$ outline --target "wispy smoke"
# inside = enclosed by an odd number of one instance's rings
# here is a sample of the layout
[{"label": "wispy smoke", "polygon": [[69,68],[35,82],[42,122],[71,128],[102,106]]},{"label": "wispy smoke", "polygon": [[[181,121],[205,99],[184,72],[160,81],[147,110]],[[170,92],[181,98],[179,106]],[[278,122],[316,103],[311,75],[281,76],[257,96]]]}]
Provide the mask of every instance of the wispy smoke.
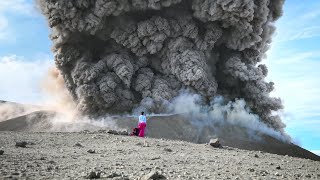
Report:
[{"label": "wispy smoke", "polygon": [[33,112],[40,109],[40,107],[29,105],[21,105],[16,103],[0,101],[0,122],[3,121],[20,116],[27,114],[31,112]]},{"label": "wispy smoke", "polygon": [[191,120],[190,122],[195,126],[197,130],[201,131],[205,127],[210,127],[216,130],[216,136],[224,136],[223,132],[219,132],[219,129],[224,126],[240,127],[246,130],[248,135],[252,134],[251,138],[257,138],[256,133],[262,133],[271,136],[280,140],[289,142],[291,139],[288,135],[283,132],[276,131],[275,129],[269,127],[261,121],[260,117],[252,112],[250,108],[246,106],[246,102],[242,99],[237,99],[234,101],[227,101],[221,96],[217,96],[211,99],[210,104],[203,103],[202,97],[197,94],[193,94],[188,91],[182,90],[176,98],[174,98],[168,110],[174,113],[179,114],[185,115],[187,119]]},{"label": "wispy smoke", "polygon": [[[202,103],[210,103],[213,97],[222,96],[225,102],[241,98],[230,105],[235,111],[239,106],[243,109],[249,108],[253,112],[269,127],[282,131],[284,126],[279,117],[271,113],[282,108],[280,99],[270,97],[269,93],[273,90],[273,83],[264,81],[268,71],[265,65],[258,65],[270,45],[272,35],[275,29],[272,23],[281,16],[283,0],[157,0],[79,0],[75,1],[57,0],[38,0],[38,5],[47,19],[52,31],[51,38],[54,44],[53,49],[56,65],[64,80],[66,86],[79,111],[85,114],[102,115],[106,113],[129,112],[138,107],[143,107],[152,112],[165,112],[167,108],[178,95],[181,89],[188,89],[199,96]],[[236,119],[231,111],[225,110],[232,121]],[[256,122],[251,119],[258,119],[254,115],[250,115],[248,121]]]}]

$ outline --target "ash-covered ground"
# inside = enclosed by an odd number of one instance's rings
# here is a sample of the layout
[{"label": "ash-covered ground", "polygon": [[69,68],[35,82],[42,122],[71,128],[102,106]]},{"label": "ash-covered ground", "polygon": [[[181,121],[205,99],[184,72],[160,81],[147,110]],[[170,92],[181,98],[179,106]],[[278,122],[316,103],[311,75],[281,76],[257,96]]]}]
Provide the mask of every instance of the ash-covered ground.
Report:
[{"label": "ash-covered ground", "polygon": [[[182,141],[175,141],[162,139],[142,138],[112,135],[101,132],[90,133],[85,131],[78,133],[42,133],[20,132],[0,132],[0,149],[4,151],[0,158],[0,179],[87,179],[91,172],[100,173],[100,177],[106,179],[129,179],[131,180],[146,179],[156,172],[167,179],[179,179],[183,180],[190,179],[306,179],[320,179],[320,162],[287,156],[283,156],[256,151],[247,151],[228,147],[216,148],[203,144],[195,144]],[[23,141],[27,142],[26,148],[15,147],[16,142],[20,142]]]}]

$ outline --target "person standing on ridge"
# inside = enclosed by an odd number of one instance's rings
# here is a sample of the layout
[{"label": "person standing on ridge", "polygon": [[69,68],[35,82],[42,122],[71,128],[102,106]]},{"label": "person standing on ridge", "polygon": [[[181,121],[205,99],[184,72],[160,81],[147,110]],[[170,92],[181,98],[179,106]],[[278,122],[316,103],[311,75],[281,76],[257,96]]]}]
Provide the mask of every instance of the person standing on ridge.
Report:
[{"label": "person standing on ridge", "polygon": [[141,137],[144,137],[144,133],[146,126],[146,122],[147,120],[145,114],[144,116],[144,112],[141,112],[141,115],[139,117],[139,121],[138,125],[139,131],[139,135],[137,136]]}]

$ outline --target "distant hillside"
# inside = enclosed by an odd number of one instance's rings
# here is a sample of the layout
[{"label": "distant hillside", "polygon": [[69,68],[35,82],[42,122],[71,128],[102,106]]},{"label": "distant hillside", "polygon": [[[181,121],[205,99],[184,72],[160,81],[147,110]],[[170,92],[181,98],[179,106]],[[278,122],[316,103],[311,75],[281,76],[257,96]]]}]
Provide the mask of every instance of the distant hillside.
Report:
[{"label": "distant hillside", "polygon": [[32,105],[18,104],[20,103],[11,102],[0,100],[0,122],[5,120],[13,118],[18,116],[25,115],[29,113],[33,112],[40,109],[40,107],[38,106]]}]

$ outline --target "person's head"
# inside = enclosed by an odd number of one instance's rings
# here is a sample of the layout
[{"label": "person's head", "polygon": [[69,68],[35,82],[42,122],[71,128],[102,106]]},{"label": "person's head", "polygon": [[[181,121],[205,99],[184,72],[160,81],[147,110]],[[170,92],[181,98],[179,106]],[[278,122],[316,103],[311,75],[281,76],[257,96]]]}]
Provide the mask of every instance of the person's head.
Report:
[{"label": "person's head", "polygon": [[141,112],[141,115],[144,115],[144,112]]}]

